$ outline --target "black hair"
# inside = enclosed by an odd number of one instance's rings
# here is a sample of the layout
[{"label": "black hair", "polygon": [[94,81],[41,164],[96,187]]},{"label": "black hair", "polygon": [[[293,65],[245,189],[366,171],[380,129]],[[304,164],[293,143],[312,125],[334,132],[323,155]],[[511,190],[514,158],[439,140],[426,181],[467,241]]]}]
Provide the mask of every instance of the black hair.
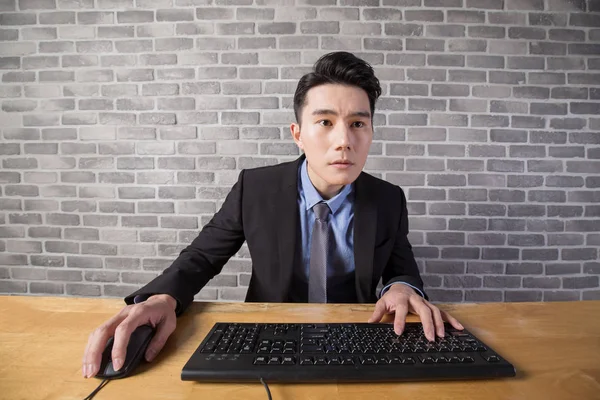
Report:
[{"label": "black hair", "polygon": [[314,87],[325,84],[333,83],[354,86],[361,88],[367,93],[369,99],[372,122],[376,101],[381,94],[382,90],[378,79],[375,75],[372,66],[367,62],[348,52],[342,51],[329,53],[324,55],[314,64],[313,71],[303,76],[299,81],[294,96],[294,111],[297,123],[301,125],[301,118],[302,110],[305,105],[306,95],[309,90]]}]

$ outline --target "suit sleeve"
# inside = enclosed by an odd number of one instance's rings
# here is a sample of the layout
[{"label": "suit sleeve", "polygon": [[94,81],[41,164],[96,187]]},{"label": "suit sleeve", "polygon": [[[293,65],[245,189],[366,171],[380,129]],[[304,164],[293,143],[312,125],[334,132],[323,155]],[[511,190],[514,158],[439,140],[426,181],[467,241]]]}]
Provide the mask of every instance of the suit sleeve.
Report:
[{"label": "suit sleeve", "polygon": [[172,264],[160,275],[143,287],[125,298],[126,304],[133,304],[136,297],[145,298],[155,294],[169,294],[177,300],[177,316],[181,315],[193,300],[194,296],[205,286],[207,282],[220,272],[227,261],[238,251],[245,240],[242,219],[242,203],[244,172],[242,171],[238,179],[227,196],[221,208],[201,231],[191,244],[181,251],[179,255]]},{"label": "suit sleeve", "polygon": [[390,258],[382,275],[382,281],[384,287],[396,282],[401,283],[406,283],[419,289],[424,295],[425,299],[429,299],[423,288],[423,284],[413,252],[407,236],[409,231],[407,204],[406,198],[402,189],[398,187],[400,193],[401,205],[401,215],[395,242]]}]

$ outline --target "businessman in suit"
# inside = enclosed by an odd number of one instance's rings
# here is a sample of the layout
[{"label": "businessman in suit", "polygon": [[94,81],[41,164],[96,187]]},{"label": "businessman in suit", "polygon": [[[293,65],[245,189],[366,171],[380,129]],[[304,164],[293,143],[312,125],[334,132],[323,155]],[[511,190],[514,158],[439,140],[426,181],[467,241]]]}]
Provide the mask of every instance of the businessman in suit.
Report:
[{"label": "businessman in suit", "polygon": [[[381,93],[379,82],[369,64],[347,52],[334,52],[321,57],[314,66],[314,70],[300,79],[294,98],[295,122],[290,127],[293,139],[304,154],[294,161],[273,166],[243,170],[220,209],[194,240],[161,275],[125,299],[127,306],[91,334],[84,354],[82,371],[85,377],[94,376],[98,371],[101,353],[109,337],[114,335],[113,364],[117,370],[122,363],[130,334],[137,326],[149,323],[158,329],[146,353],[147,361],[154,359],[176,327],[176,317],[181,315],[208,281],[218,274],[227,261],[247,241],[253,264],[246,302],[304,302],[377,303],[369,322],[379,322],[384,315],[394,313],[394,330],[398,335],[403,331],[406,315],[411,312],[420,316],[428,340],[444,335],[443,321],[447,321],[458,329],[464,329],[458,321],[429,302],[407,236],[409,231],[406,198],[401,188],[362,172],[373,137],[373,115],[376,101]],[[385,286],[380,294],[375,293],[380,278]]]}]

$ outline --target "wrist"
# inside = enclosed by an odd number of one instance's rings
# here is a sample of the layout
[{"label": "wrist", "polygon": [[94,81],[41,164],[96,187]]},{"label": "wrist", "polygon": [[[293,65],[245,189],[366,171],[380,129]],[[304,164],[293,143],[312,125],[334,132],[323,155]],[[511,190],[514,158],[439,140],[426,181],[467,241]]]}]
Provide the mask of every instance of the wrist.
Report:
[{"label": "wrist", "polygon": [[417,294],[415,290],[409,286],[405,284],[401,283],[396,283],[391,286],[388,290],[389,291],[398,292],[406,294]]},{"label": "wrist", "polygon": [[166,302],[171,307],[173,311],[175,311],[177,307],[177,300],[173,297],[171,295],[165,294],[159,294],[151,296],[151,298],[155,298],[157,300],[162,300]]}]

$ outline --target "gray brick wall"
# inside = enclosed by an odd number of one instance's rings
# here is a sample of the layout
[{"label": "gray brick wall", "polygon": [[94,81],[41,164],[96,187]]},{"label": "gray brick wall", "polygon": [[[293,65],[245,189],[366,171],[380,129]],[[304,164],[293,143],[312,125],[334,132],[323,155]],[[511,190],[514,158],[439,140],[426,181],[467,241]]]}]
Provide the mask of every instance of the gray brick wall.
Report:
[{"label": "gray brick wall", "polygon": [[[300,154],[289,138],[288,127],[293,118],[292,99],[297,80],[324,52],[346,49],[354,52],[373,64],[384,88],[375,119],[376,133],[366,170],[403,187],[409,199],[411,241],[431,299],[442,302],[587,300],[600,298],[600,0],[0,0],[0,293],[81,296],[124,296],[166,269],[220,206],[239,170],[293,159]],[[243,300],[252,268],[245,246],[197,297],[206,300]]]}]

